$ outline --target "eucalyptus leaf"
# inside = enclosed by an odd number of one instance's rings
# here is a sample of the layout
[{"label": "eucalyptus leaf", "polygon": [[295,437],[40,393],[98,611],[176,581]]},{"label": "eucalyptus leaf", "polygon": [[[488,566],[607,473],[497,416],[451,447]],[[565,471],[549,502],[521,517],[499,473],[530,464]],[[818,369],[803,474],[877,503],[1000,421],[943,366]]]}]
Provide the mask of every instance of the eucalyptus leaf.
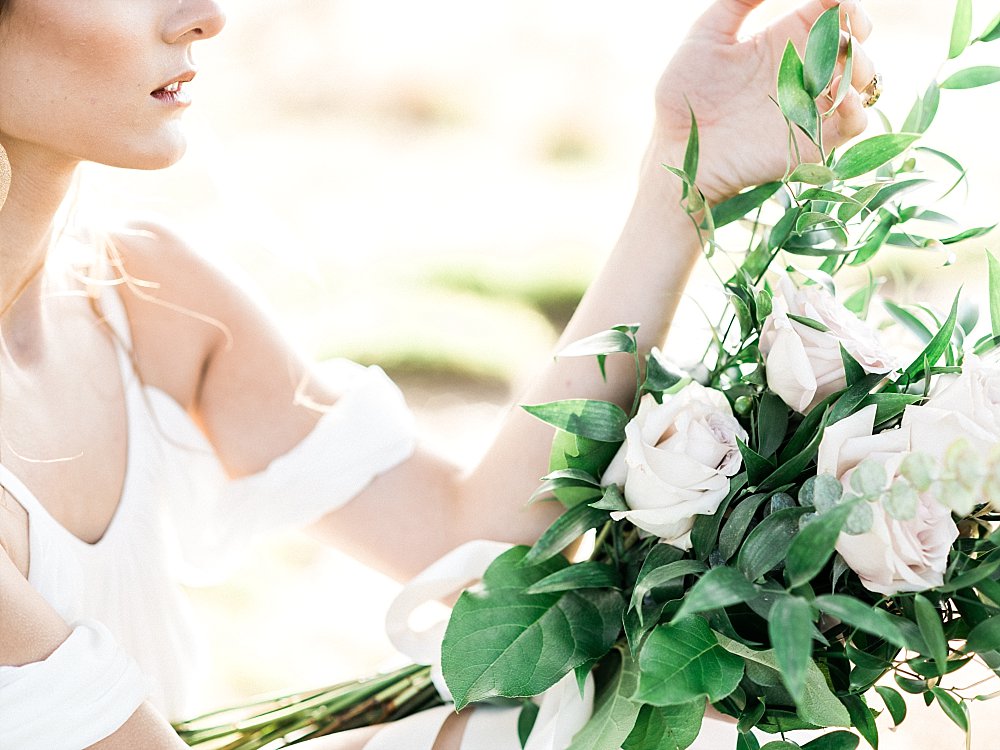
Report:
[{"label": "eucalyptus leaf", "polygon": [[583,561],[557,571],[534,583],[526,589],[526,593],[533,594],[552,593],[592,588],[618,588],[620,584],[619,576],[613,567],[606,564],[594,561]]},{"label": "eucalyptus leaf", "polygon": [[638,607],[646,595],[655,589],[685,576],[704,572],[708,569],[704,562],[694,560],[677,560],[658,567],[652,567],[647,570],[645,566],[636,580],[630,604],[631,609]]},{"label": "eucalyptus leaf", "polygon": [[768,625],[768,634],[776,656],[783,682],[796,705],[803,699],[807,669],[811,663],[813,619],[812,609],[808,602],[796,596],[786,596],[778,599],[770,610]]},{"label": "eucalyptus leaf", "polygon": [[754,581],[777,566],[785,559],[793,538],[798,531],[800,517],[811,510],[807,508],[796,507],[778,511],[766,517],[748,535],[737,555],[737,567],[747,580]]},{"label": "eucalyptus leaf", "polygon": [[563,512],[545,531],[519,563],[524,566],[536,565],[554,557],[588,531],[601,525],[609,520],[609,512],[584,504],[580,504]]},{"label": "eucalyptus leaf", "polygon": [[1000,82],[1000,67],[992,66],[976,66],[956,72],[943,81],[939,86],[943,89],[965,89],[976,88]]},{"label": "eucalyptus leaf", "polygon": [[567,432],[594,440],[606,442],[621,442],[624,438],[624,429],[629,420],[628,415],[618,405],[605,401],[581,399],[571,399],[536,405],[522,405],[523,409],[537,418]]},{"label": "eucalyptus leaf", "polygon": [[845,502],[824,513],[803,528],[792,541],[787,553],[786,570],[790,587],[798,587],[808,582],[822,570],[834,552],[834,546],[852,508],[852,503]]},{"label": "eucalyptus leaf", "polygon": [[831,594],[817,597],[814,602],[817,609],[855,628],[884,639],[899,648],[912,648],[923,644],[914,644],[907,638],[900,626],[901,618],[892,615],[884,610],[867,605],[855,597],[841,594]]},{"label": "eucalyptus leaf", "polygon": [[821,164],[804,163],[798,165],[787,178],[789,182],[799,182],[818,186],[822,186],[830,183],[834,181],[835,177],[833,170],[826,166]]},{"label": "eucalyptus leaf", "polygon": [[711,209],[716,228],[724,226],[742,218],[749,213],[758,209],[782,187],[783,182],[777,181],[760,185],[740,193],[720,203]]},{"label": "eucalyptus leaf", "polygon": [[804,58],[803,81],[805,89],[815,100],[831,83],[838,58],[840,43],[840,8],[835,5],[820,15],[814,23],[809,33]]},{"label": "eucalyptus leaf", "polygon": [[803,63],[790,40],[785,48],[779,69],[777,87],[777,100],[782,113],[794,124],[800,127],[813,142],[817,143],[819,139],[819,115],[814,99],[805,88]]},{"label": "eucalyptus leaf", "polygon": [[895,133],[887,133],[874,136],[860,142],[848,149],[837,161],[833,169],[837,178],[841,180],[852,179],[875,170],[903,153],[920,138],[919,134]]},{"label": "eucalyptus leaf", "polygon": [[916,594],[914,598],[914,609],[919,630],[927,645],[930,653],[928,655],[933,659],[939,674],[944,675],[948,670],[947,658],[948,652],[947,642],[938,610],[923,594]]},{"label": "eucalyptus leaf", "polygon": [[955,59],[964,52],[969,43],[972,30],[972,0],[957,0],[955,14],[952,27],[948,59]]},{"label": "eucalyptus leaf", "polygon": [[636,347],[634,338],[626,333],[612,329],[588,337],[570,344],[557,353],[556,357],[576,357],[618,353],[631,353],[635,352]]},{"label": "eucalyptus leaf", "polygon": [[[805,684],[801,701],[797,705],[797,713],[802,720],[815,727],[850,727],[851,721],[848,712],[832,691],[823,673],[811,659],[806,669]],[[717,642],[728,651],[743,658],[748,664],[752,662],[772,673],[776,679],[780,680],[780,669],[774,649],[756,650],[716,632]]]},{"label": "eucalyptus leaf", "polygon": [[557,557],[535,566],[520,566],[528,548],[522,546],[513,548],[496,559],[483,575],[481,591],[463,593],[455,605],[442,644],[442,667],[446,682],[454,697],[457,710],[469,703],[499,696],[526,697],[542,693],[580,664],[606,654],[620,633],[623,602],[619,594],[609,591],[567,592],[533,595],[525,593],[526,588],[568,565],[563,558]]},{"label": "eucalyptus leaf", "polygon": [[713,609],[722,608],[756,598],[759,594],[758,588],[733,567],[721,566],[707,571],[684,595],[683,604],[671,621],[675,622],[689,616]]}]

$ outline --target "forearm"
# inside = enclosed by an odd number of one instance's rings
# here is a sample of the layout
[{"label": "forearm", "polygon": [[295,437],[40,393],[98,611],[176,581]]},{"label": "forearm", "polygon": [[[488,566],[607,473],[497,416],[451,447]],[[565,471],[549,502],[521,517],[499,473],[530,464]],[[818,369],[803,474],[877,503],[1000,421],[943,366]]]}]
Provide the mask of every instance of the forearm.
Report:
[{"label": "forearm", "polygon": [[[680,182],[661,165],[678,163],[678,148],[650,146],[641,169],[638,194],[620,237],[598,277],[591,284],[555,349],[618,324],[639,323],[638,341],[640,357],[663,341],[700,250],[697,234],[687,215],[680,206]],[[554,514],[550,503],[525,509],[523,505],[547,470],[553,429],[514,405],[481,463],[461,481],[463,534],[523,542],[532,542]],[[632,402],[636,385],[633,359],[625,355],[614,355],[607,359],[607,380],[603,380],[593,357],[554,359],[545,364],[527,390],[519,396],[517,404],[535,404],[571,398],[606,399],[627,408]]]}]

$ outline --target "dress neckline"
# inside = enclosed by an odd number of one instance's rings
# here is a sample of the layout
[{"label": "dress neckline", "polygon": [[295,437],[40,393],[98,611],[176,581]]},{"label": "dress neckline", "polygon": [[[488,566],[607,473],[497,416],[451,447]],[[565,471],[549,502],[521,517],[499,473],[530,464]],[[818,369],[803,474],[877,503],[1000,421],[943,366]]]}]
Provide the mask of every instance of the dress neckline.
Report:
[{"label": "dress neckline", "polygon": [[131,350],[131,331],[123,303],[113,286],[103,287],[100,297],[103,320],[111,329],[124,408],[124,424],[126,445],[125,467],[115,508],[99,538],[92,542],[83,539],[57,520],[38,498],[36,494],[8,467],[0,462],[0,483],[25,510],[28,515],[29,555],[29,581],[34,568],[38,520],[46,523],[81,549],[96,550],[106,545],[122,521],[126,508],[134,474],[132,468],[134,463],[135,438],[136,396],[139,384],[132,366]]}]

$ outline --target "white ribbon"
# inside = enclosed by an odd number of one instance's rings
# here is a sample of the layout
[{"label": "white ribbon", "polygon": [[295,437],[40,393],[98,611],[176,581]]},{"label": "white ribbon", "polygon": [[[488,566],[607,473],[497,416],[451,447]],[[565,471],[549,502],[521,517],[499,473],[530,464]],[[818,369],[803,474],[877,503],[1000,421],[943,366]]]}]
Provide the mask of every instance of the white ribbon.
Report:
[{"label": "white ribbon", "polygon": [[[395,647],[414,662],[431,665],[434,684],[446,702],[452,699],[441,673],[441,646],[447,625],[447,617],[422,630],[414,630],[410,621],[415,611],[426,603],[436,601],[456,593],[481,577],[494,559],[511,548],[509,544],[477,539],[464,544],[442,557],[408,583],[390,606],[386,618],[386,632]],[[524,750],[565,750],[576,733],[587,723],[593,713],[594,685],[591,675],[587,676],[582,697],[574,674],[570,673],[542,695],[535,698],[540,707],[533,729]],[[471,716],[463,735],[461,750],[521,750],[516,726],[521,707],[478,706]],[[440,728],[453,709],[445,705],[389,725],[365,745],[364,750],[431,750]]]}]

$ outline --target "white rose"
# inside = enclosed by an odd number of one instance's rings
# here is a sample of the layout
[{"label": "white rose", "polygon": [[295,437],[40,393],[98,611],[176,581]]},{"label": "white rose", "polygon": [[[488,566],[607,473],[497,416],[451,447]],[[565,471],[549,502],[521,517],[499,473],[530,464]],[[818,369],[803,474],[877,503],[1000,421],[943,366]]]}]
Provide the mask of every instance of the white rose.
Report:
[{"label": "white rose", "polygon": [[[779,280],[779,294],[774,297],[772,312],[765,321],[760,335],[759,348],[764,358],[767,386],[792,409],[804,414],[828,396],[846,387],[846,376],[840,349],[841,344],[854,357],[867,373],[888,373],[896,367],[894,359],[882,346],[875,331],[843,306],[821,285],[806,286],[796,289],[788,276]],[[824,325],[829,331],[817,330],[790,318],[788,314],[813,319]]]},{"label": "white rose", "polygon": [[626,440],[603,477],[603,484],[620,484],[630,510],[611,513],[615,520],[627,519],[638,527],[681,549],[691,548],[690,536],[695,514],[713,514],[729,491],[729,479],[739,471],[742,461],[736,439],[747,440],[747,434],[734,417],[728,401],[722,393],[692,382],[675,394],[667,394],[660,405],[648,394],[642,398],[636,417],[625,427]]},{"label": "white rose", "polygon": [[[941,585],[951,547],[959,532],[949,509],[940,503],[932,492],[919,492],[915,516],[908,520],[900,520],[889,514],[880,502],[871,503],[874,520],[870,531],[859,535],[840,534],[835,547],[850,568],[858,574],[864,586],[872,591],[887,595],[908,591],[919,591]],[[925,407],[910,407],[900,428],[873,435],[876,406],[872,405],[827,428],[820,445],[817,466],[818,473],[832,473],[849,491],[851,474],[863,459],[874,459],[884,465],[888,484],[898,477],[901,464],[907,455],[940,437],[940,427],[934,419],[925,419],[922,413],[912,417],[911,412],[921,412]],[[943,442],[935,453],[940,454],[949,443]]]},{"label": "white rose", "polygon": [[[919,410],[933,409],[956,413],[975,424],[979,429],[963,437],[983,440],[990,436],[994,442],[1000,439],[1000,367],[974,355],[966,355],[961,374],[950,379],[945,387],[935,392]],[[964,423],[961,429],[968,429],[968,424]],[[906,410],[912,412],[917,408]]]}]

